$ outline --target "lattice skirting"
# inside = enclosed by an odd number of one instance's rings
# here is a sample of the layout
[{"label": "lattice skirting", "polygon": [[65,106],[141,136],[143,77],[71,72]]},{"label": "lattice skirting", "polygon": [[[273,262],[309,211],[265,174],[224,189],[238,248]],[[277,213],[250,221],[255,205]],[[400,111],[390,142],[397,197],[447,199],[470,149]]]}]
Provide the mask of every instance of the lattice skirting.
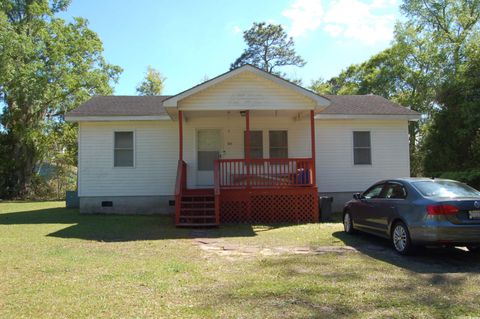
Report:
[{"label": "lattice skirting", "polygon": [[307,188],[280,189],[244,190],[222,190],[220,197],[220,218],[222,223],[268,223],[291,222],[299,223],[312,222],[317,222],[319,218],[318,207],[318,196],[317,189],[312,186]]}]

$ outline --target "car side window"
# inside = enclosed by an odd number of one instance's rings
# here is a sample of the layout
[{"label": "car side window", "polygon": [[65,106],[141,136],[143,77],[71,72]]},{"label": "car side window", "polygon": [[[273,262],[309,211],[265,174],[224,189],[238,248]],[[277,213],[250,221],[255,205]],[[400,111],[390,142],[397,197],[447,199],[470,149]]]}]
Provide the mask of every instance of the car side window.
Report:
[{"label": "car side window", "polygon": [[404,199],[407,197],[407,193],[405,188],[400,184],[394,183],[389,183],[386,188],[385,191],[385,198],[390,199]]},{"label": "car side window", "polygon": [[384,186],[384,184],[380,184],[376,185],[367,190],[363,195],[366,199],[373,199],[380,198],[381,193]]}]

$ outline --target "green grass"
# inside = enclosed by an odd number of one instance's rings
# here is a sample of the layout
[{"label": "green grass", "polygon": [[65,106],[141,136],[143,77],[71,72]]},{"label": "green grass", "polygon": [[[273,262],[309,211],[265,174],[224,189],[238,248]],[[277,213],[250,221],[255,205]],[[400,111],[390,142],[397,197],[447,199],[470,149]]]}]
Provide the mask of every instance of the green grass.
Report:
[{"label": "green grass", "polygon": [[[257,226],[238,225],[203,231],[174,228],[172,218],[155,216],[119,216],[79,215],[77,210],[63,208],[64,202],[5,203],[0,203],[0,318],[157,318],[161,317],[204,318],[340,318],[344,317],[363,318],[391,317],[396,318],[443,318],[480,316],[480,258],[458,249],[444,250],[422,250],[414,257],[401,257],[392,252],[387,242],[367,235],[348,236],[343,233],[339,223],[321,224]],[[256,252],[248,256],[226,256],[204,251],[191,238],[195,237],[209,237],[224,244],[245,247],[290,247],[353,246],[360,252],[341,252],[312,255],[284,254],[270,257]]]}]

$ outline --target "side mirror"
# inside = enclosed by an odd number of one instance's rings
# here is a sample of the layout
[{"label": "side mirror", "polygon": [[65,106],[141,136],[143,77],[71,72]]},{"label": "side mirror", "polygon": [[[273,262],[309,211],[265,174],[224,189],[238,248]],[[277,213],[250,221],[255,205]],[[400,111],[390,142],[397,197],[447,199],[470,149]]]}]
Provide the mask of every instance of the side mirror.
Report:
[{"label": "side mirror", "polygon": [[353,198],[357,200],[361,200],[365,198],[360,194],[362,193],[355,193],[354,195],[353,193]]}]

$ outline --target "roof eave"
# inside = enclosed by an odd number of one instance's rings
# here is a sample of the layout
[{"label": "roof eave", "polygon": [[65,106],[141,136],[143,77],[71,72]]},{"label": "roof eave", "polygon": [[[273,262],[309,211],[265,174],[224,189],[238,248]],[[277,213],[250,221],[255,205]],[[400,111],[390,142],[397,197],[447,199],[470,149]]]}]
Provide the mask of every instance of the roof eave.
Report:
[{"label": "roof eave", "polygon": [[324,114],[320,113],[315,115],[315,119],[360,119],[394,120],[399,120],[416,121],[420,120],[420,114]]},{"label": "roof eave", "polygon": [[167,120],[171,120],[171,117],[168,115],[66,115],[65,120],[69,122],[96,122],[96,121],[100,122],[123,121],[150,121]]}]

